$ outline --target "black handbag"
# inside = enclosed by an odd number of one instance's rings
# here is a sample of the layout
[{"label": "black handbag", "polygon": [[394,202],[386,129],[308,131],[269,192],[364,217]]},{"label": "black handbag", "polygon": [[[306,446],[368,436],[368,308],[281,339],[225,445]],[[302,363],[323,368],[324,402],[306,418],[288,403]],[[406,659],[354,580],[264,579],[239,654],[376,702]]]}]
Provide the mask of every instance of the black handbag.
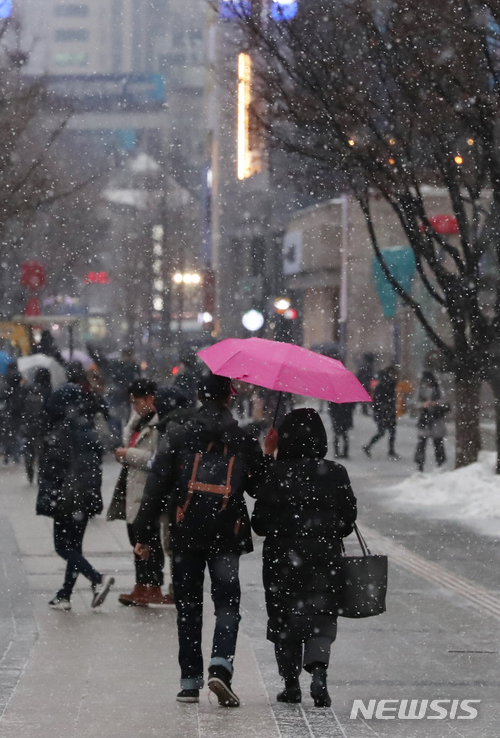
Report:
[{"label": "black handbag", "polygon": [[339,616],[351,618],[361,618],[375,616],[386,611],[386,597],[388,573],[388,560],[386,555],[372,555],[366,543],[355,523],[354,529],[362,551],[362,556],[346,556],[344,551],[341,574],[343,578],[343,585],[341,593],[338,612]]}]

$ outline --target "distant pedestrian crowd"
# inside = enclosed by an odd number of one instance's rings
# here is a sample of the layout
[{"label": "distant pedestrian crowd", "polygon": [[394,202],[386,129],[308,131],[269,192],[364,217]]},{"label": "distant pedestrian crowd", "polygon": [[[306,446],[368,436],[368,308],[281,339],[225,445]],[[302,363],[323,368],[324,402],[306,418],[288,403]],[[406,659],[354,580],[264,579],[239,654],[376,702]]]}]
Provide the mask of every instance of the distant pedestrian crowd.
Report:
[{"label": "distant pedestrian crowd", "polygon": [[[130,353],[117,368],[112,391],[105,395],[99,372],[86,370],[78,360],[66,365],[67,382],[52,390],[50,370],[39,367],[27,383],[13,364],[7,368],[0,396],[3,407],[2,439],[5,464],[18,462],[23,453],[29,482],[38,481],[36,513],[53,518],[54,551],[66,562],[63,584],[48,603],[53,609],[71,611],[73,590],[79,573],[90,582],[92,608],[101,607],[116,581],[112,575],[97,570],[83,554],[83,542],[89,520],[104,511],[101,491],[103,454],[107,445],[120,466],[112,498],[106,518],[125,522],[134,562],[135,582],[132,590],[118,595],[124,606],[176,606],[181,678],[178,702],[197,703],[204,680],[202,645],[203,582],[207,568],[216,618],[207,684],[223,707],[236,707],[241,703],[232,686],[240,613],[239,563],[241,555],[253,551],[252,532],[264,537],[263,576],[268,618],[267,637],[274,645],[277,667],[285,685],[276,700],[296,704],[302,699],[299,675],[303,669],[311,674],[310,692],[317,707],[330,706],[327,682],[331,646],[336,637],[341,590],[342,539],[352,532],[358,511],[346,468],[327,458],[327,434],[319,413],[310,408],[293,409],[291,396],[279,406],[273,393],[237,393],[228,378],[201,373],[196,364],[187,362],[173,384],[163,387],[142,376]],[[389,366],[375,377],[368,361],[359,379],[373,396],[372,411],[377,431],[362,450],[369,457],[375,444],[387,434],[389,458],[399,459],[395,448],[397,413],[395,368]],[[433,440],[437,464],[444,463],[445,414],[449,412],[434,374],[425,371],[418,390],[418,439],[414,463],[423,471],[427,439]],[[336,458],[349,458],[349,433],[353,424],[353,403],[329,404]],[[242,428],[234,416],[243,416],[247,409],[254,421]],[[275,420],[261,447],[257,436]],[[251,518],[244,494],[256,499]],[[165,591],[165,561],[168,565],[168,585]],[[236,396],[236,414],[229,409]]]}]

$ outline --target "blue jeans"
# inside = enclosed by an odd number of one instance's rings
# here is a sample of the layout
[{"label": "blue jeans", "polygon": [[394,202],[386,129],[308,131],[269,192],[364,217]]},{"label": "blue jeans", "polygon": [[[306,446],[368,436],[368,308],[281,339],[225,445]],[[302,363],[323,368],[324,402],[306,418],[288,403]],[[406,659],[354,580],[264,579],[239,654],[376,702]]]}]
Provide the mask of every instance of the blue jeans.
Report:
[{"label": "blue jeans", "polygon": [[201,549],[173,554],[172,574],[177,613],[179,648],[179,662],[181,669],[181,689],[198,689],[203,687],[203,660],[201,647],[203,607],[203,587],[205,566],[208,565],[211,582],[211,594],[214,605],[216,619],[210,665],[222,665],[232,674],[240,616],[239,554],[223,554],[213,555]]}]

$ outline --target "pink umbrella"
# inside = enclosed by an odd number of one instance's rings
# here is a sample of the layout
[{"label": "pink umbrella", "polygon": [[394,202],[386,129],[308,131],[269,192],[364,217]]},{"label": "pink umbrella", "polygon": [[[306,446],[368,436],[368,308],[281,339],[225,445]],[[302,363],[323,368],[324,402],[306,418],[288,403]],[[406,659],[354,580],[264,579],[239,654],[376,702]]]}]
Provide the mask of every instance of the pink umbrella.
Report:
[{"label": "pink umbrella", "polygon": [[371,402],[371,398],[358,380],[340,361],[329,358],[293,344],[255,338],[245,339],[226,339],[199,352],[199,356],[204,360],[213,373],[283,392],[289,392],[326,400],[337,403],[358,402]]}]

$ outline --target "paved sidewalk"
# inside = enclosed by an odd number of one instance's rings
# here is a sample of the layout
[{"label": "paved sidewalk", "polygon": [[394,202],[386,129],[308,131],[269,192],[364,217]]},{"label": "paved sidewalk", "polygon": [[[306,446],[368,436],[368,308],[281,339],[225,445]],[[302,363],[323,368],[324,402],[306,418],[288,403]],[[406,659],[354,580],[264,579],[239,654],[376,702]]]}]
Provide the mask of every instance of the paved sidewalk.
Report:
[{"label": "paved sidewalk", "polygon": [[[174,697],[179,688],[174,608],[124,608],[117,603],[117,594],[133,585],[133,566],[124,523],[92,520],[85,541],[85,552],[98,569],[116,575],[117,586],[99,612],[90,610],[90,590],[85,580],[78,580],[72,613],[51,612],[46,604],[61,583],[64,563],[53,554],[50,520],[34,516],[35,489],[28,486],[19,470],[0,469],[0,709],[6,708],[0,721],[0,738],[230,738],[335,738],[342,735],[351,738],[440,738],[445,737],[496,738],[500,735],[498,618],[484,611],[475,589],[467,600],[459,590],[441,586],[435,576],[455,576],[487,590],[487,595],[500,600],[498,581],[500,557],[496,540],[481,537],[458,526],[393,512],[382,490],[412,471],[413,430],[408,423],[400,428],[398,448],[404,459],[396,463],[387,461],[382,440],[369,461],[359,450],[372,430],[371,420],[357,417],[356,436],[348,466],[360,504],[361,526],[378,531],[374,547],[381,551],[393,541],[402,546],[391,549],[388,613],[363,621],[339,620],[339,638],[334,647],[329,677],[334,709],[316,710],[308,694],[307,677],[303,678],[304,700],[302,706],[279,706],[274,699],[280,686],[271,645],[265,639],[266,619],[260,573],[260,540],[253,555],[242,557],[243,616],[233,684],[243,703],[239,710],[222,710],[204,689],[199,706],[177,704]],[[472,721],[349,720],[353,699],[482,699],[479,717]],[[105,466],[105,493],[108,500],[117,470],[112,461]],[[205,649],[209,651],[213,617],[207,596]]]}]

